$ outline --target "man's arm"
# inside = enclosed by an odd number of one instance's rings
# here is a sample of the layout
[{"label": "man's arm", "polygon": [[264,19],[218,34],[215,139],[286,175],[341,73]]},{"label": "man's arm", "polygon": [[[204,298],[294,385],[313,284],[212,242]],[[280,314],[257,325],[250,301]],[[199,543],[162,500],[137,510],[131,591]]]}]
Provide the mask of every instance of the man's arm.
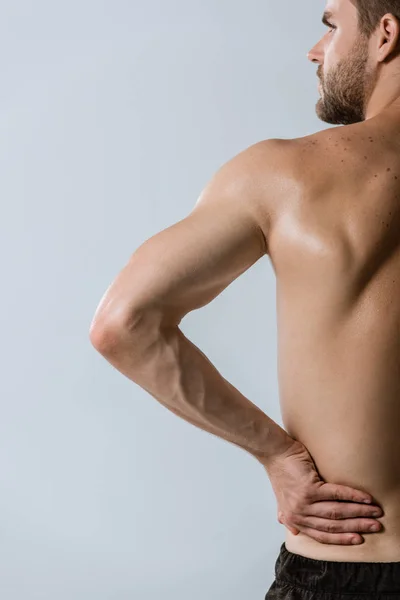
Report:
[{"label": "man's arm", "polygon": [[207,358],[180,330],[179,325],[185,315],[209,303],[238,277],[268,252],[266,233],[269,227],[268,201],[265,197],[270,172],[271,215],[274,198],[274,185],[284,140],[267,140],[249,148],[224,165],[205,188],[191,213],[184,219],[155,235],[140,246],[103,297],[93,321],[90,335],[93,346],[118,370],[140,386],[172,412],[193,424],[241,447],[265,464],[288,449],[294,441],[284,430],[244,396],[220,374]]}]

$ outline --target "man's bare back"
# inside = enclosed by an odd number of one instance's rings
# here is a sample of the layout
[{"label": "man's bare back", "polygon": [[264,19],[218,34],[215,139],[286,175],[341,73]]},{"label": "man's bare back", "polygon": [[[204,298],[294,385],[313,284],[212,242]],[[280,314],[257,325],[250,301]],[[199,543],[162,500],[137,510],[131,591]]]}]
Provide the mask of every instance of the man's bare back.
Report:
[{"label": "man's bare back", "polygon": [[400,562],[400,302],[400,138],[400,124],[386,114],[355,125],[335,128],[294,140],[281,140],[287,160],[284,176],[280,173],[280,195],[269,231],[269,254],[277,279],[278,353],[279,388],[283,423],[289,435],[303,443],[311,453],[321,476],[325,481],[367,490],[384,509],[382,532],[363,535],[365,543],[356,547],[322,544],[302,533],[295,536],[286,529],[286,547],[291,552],[319,560]]}]

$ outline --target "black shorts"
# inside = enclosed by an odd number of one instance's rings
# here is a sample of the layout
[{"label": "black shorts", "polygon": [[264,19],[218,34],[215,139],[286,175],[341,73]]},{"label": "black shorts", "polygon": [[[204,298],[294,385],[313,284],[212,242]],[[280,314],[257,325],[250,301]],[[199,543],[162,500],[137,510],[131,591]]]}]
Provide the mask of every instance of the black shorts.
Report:
[{"label": "black shorts", "polygon": [[346,562],[317,560],[292,553],[286,549],[285,543],[283,543],[275,565],[275,580],[266,595],[264,600],[379,600],[400,600],[400,562]]}]

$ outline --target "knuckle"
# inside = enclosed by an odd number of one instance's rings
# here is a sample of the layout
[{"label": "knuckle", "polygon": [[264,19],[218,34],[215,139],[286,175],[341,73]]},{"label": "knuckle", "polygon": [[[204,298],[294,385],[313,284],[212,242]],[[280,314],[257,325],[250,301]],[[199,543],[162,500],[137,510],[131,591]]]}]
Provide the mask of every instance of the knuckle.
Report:
[{"label": "knuckle", "polygon": [[337,520],[339,517],[340,516],[338,510],[334,508],[332,508],[332,509],[328,511],[327,519],[328,518],[332,520]]},{"label": "knuckle", "polygon": [[308,503],[312,501],[313,495],[310,489],[308,488],[302,488],[299,495],[302,500],[303,503]]},{"label": "knuckle", "polygon": [[330,521],[327,526],[327,530],[329,533],[333,533],[337,532],[338,528],[337,524],[335,523],[331,523]]},{"label": "knuckle", "polygon": [[333,490],[332,495],[332,500],[335,501],[340,500],[339,495],[337,490]]}]

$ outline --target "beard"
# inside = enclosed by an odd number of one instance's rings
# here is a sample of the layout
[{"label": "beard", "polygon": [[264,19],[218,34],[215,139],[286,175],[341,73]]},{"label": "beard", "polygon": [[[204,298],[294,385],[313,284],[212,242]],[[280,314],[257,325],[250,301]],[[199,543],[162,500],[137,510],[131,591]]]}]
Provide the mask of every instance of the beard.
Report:
[{"label": "beard", "polygon": [[325,81],[321,81],[321,96],[316,106],[316,111],[318,118],[327,123],[337,125],[348,125],[364,121],[366,116],[366,108],[375,86],[378,76],[377,71],[368,68],[369,48],[369,40],[364,36],[359,36],[356,41],[348,56],[340,61],[327,75]]}]

